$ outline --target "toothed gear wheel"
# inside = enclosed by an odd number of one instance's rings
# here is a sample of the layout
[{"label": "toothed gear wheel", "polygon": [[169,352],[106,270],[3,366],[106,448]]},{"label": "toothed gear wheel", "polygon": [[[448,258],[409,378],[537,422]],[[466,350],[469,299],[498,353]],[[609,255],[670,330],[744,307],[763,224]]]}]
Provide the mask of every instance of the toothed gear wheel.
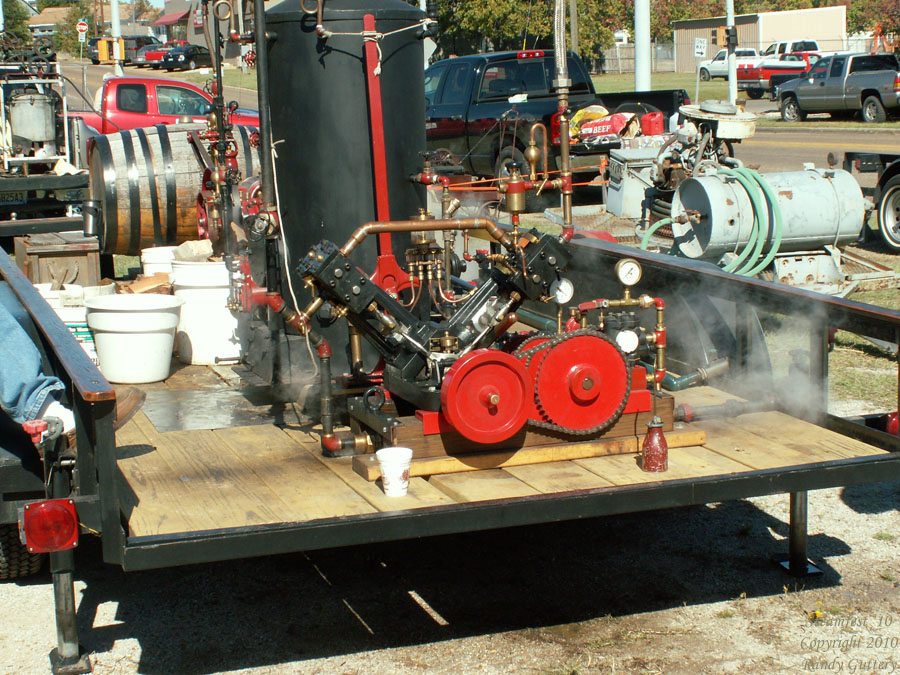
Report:
[{"label": "toothed gear wheel", "polygon": [[537,409],[543,419],[530,421],[531,425],[574,435],[591,435],[601,432],[618,420],[628,401],[631,387],[631,372],[619,347],[602,333],[592,329],[581,329],[563,335],[542,345],[544,354],[538,366],[534,387],[534,396]]}]

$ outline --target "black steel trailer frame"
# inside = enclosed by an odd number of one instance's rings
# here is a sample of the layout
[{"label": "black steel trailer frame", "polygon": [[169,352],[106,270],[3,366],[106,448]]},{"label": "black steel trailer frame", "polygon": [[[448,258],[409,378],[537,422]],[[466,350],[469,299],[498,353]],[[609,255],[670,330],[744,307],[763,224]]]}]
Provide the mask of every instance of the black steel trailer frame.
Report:
[{"label": "black steel trailer frame", "polygon": [[[808,490],[900,479],[900,438],[822,412],[812,422],[890,452],[879,456],[830,461],[728,476],[717,476],[417,509],[310,521],[140,537],[130,536],[123,518],[114,434],[115,392],[53,312],[5,253],[0,252],[0,277],[7,282],[34,321],[51,370],[67,383],[78,426],[76,465],[41,474],[33,463],[16,466],[0,462],[0,522],[6,522],[24,502],[44,496],[69,496],[75,501],[84,530],[102,534],[103,561],[136,570],[515,526],[693,505],[780,493],[790,493],[790,534],[786,568],[797,576],[808,573],[806,504]],[[810,377],[826,380],[828,329],[837,328],[891,342],[900,343],[900,312],[732,275],[708,264],[645,252],[592,239],[574,242],[570,273],[590,287],[598,269],[611,269],[617,260],[630,256],[641,261],[647,288],[702,287],[712,296],[735,303],[738,316],[752,308],[810,318]],[[57,612],[59,642],[54,659],[55,672],[84,672],[91,666],[79,653],[72,582],[74,555],[69,551],[50,555]],[[740,348],[749,348],[750,337],[741,334],[739,319],[736,339]],[[815,409],[825,410],[825,390]]]}]

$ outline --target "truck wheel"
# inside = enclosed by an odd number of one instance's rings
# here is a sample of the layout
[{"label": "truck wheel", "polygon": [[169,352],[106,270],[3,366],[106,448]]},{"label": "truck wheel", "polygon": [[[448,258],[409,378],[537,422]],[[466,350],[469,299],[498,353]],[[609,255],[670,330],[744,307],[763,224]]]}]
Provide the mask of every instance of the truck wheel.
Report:
[{"label": "truck wheel", "polygon": [[97,59],[91,59],[91,63],[94,65],[99,65],[100,63],[101,62]]},{"label": "truck wheel", "polygon": [[886,121],[886,113],[881,101],[877,96],[869,96],[864,100],[861,112],[863,121],[869,123],[880,123]]},{"label": "truck wheel", "polygon": [[195,60],[194,61],[193,59],[188,62],[187,67],[188,70],[194,70],[197,68],[197,64]]},{"label": "truck wheel", "polygon": [[884,243],[892,252],[900,253],[900,174],[888,180],[882,188],[881,195],[877,209],[877,217],[880,234]]},{"label": "truck wheel", "polygon": [[29,553],[19,538],[17,526],[13,524],[2,524],[0,528],[0,580],[4,580],[18,578],[36,574],[41,568],[43,561],[43,555]]},{"label": "truck wheel", "polygon": [[792,122],[805,121],[807,114],[800,107],[796,99],[792,96],[783,99],[781,106],[781,116],[784,121]]},{"label": "truck wheel", "polygon": [[708,70],[704,68],[701,68],[699,74],[700,80],[705,82],[710,80],[711,79],[710,74]]},{"label": "truck wheel", "polygon": [[751,99],[761,99],[765,93],[763,89],[757,88],[751,88],[746,90],[747,95]]}]

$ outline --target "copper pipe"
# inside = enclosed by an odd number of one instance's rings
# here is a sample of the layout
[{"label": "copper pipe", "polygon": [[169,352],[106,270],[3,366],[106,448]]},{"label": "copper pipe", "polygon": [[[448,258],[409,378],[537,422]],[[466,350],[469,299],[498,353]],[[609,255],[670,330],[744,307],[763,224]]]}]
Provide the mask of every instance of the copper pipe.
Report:
[{"label": "copper pipe", "polygon": [[514,242],[500,227],[495,221],[485,218],[463,218],[461,219],[433,220],[429,221],[413,220],[381,222],[373,221],[360,226],[340,250],[344,256],[349,256],[364,239],[371,234],[401,232],[428,231],[462,230],[485,229],[491,237],[509,250],[514,250]]},{"label": "copper pipe", "polygon": [[361,372],[363,367],[363,355],[362,338],[360,333],[353,325],[348,323],[351,360],[351,372],[356,373]]},{"label": "copper pipe", "polygon": [[545,181],[549,180],[548,159],[549,154],[548,143],[548,134],[546,126],[542,123],[538,122],[532,125],[530,129],[530,143],[535,145],[535,132],[537,128],[541,129],[543,141],[542,146],[543,172],[542,176]]}]

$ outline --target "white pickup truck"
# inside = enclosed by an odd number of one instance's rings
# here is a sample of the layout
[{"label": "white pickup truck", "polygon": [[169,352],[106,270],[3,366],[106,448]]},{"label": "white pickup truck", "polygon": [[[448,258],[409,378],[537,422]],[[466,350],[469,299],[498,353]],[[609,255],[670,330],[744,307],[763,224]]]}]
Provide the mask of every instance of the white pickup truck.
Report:
[{"label": "white pickup truck", "polygon": [[[715,77],[727,78],[728,74],[728,54],[727,49],[720,49],[713,59],[702,61],[699,65],[699,76],[702,81],[708,81]],[[759,58],[758,50],[751,48],[738,48],[734,50],[738,61],[745,61]]]},{"label": "white pickup truck", "polygon": [[776,57],[782,54],[798,52],[816,52],[823,55],[816,40],[806,39],[801,40],[773,42],[762,53],[763,57],[775,56]]}]

